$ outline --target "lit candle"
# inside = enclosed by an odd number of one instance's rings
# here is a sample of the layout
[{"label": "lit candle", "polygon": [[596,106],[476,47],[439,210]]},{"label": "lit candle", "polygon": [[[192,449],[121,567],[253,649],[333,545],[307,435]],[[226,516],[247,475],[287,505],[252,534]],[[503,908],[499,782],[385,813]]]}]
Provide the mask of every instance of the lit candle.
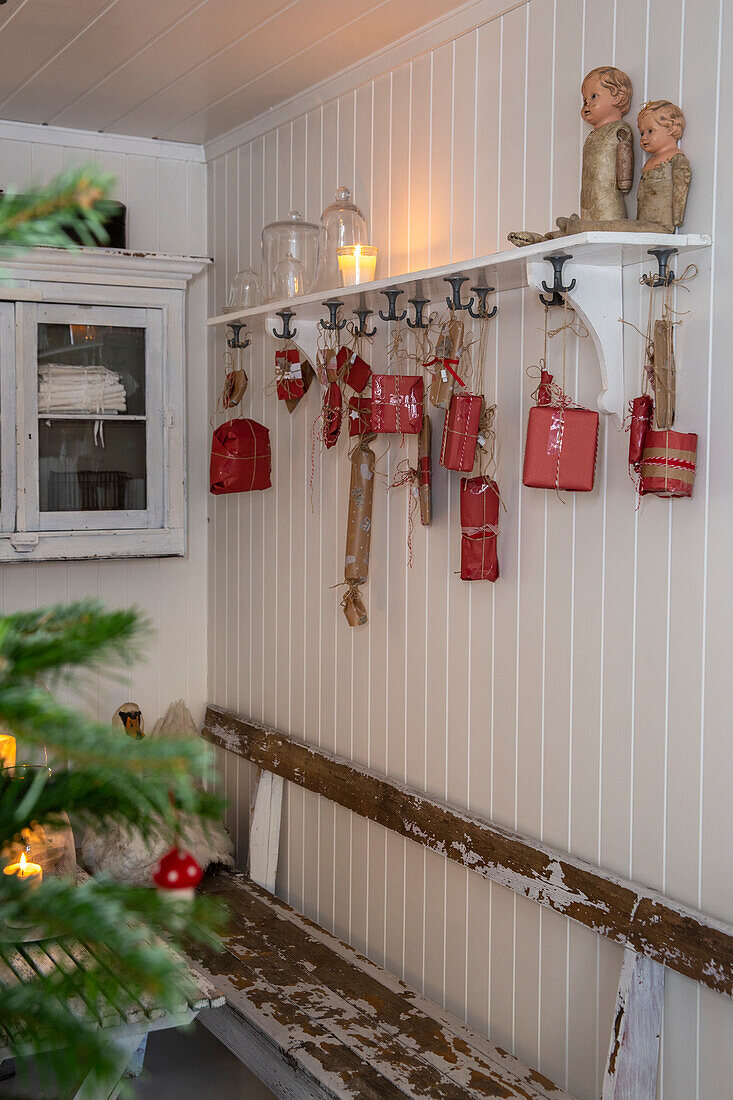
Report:
[{"label": "lit candle", "polygon": [[8,865],[3,869],[3,873],[8,876],[15,875],[22,880],[26,881],[31,888],[38,886],[42,880],[42,868],[39,864],[27,861],[25,853],[21,853],[19,862]]},{"label": "lit candle", "polygon": [[0,734],[0,768],[10,768],[15,766],[16,760],[16,740],[14,736],[7,734]]},{"label": "lit candle", "polygon": [[344,287],[374,280],[378,250],[376,247],[367,245],[350,245],[337,248],[338,261],[341,283]]}]

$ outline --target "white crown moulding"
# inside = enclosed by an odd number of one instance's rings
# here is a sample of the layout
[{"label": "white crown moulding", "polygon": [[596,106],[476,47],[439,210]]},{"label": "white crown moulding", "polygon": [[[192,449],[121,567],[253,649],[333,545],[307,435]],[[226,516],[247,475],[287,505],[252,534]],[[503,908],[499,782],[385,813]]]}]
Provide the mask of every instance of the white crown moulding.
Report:
[{"label": "white crown moulding", "polygon": [[[591,335],[598,355],[601,383],[598,405],[600,412],[614,415],[619,423],[623,420],[625,404],[623,341],[623,267],[637,266],[641,272],[657,270],[657,258],[648,254],[652,248],[676,250],[670,261],[672,271],[683,254],[710,247],[712,240],[710,235],[588,232],[426,270],[310,294],[294,299],[271,302],[252,308],[208,318],[207,325],[241,323],[254,331],[261,323],[271,335],[283,328],[277,311],[288,310],[294,314],[290,325],[298,331],[294,342],[311,361],[315,361],[319,321],[328,315],[322,303],[334,298],[343,303],[341,318],[358,309],[372,309],[371,325],[388,306],[383,290],[399,290],[398,315],[411,298],[427,299],[434,310],[453,294],[446,279],[451,276],[467,277],[463,298],[470,299],[472,286],[490,286],[498,293],[527,287],[542,294],[553,285],[554,271],[550,258],[567,255],[560,274],[567,304],[576,310]],[[492,293],[487,302],[490,310],[495,303]]]}]

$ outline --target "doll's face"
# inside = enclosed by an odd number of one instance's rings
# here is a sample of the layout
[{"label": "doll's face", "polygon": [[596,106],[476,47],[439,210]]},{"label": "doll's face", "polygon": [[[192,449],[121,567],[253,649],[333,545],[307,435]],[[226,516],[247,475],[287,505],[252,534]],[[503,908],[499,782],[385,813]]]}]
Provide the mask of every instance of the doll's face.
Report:
[{"label": "doll's face", "polygon": [[645,112],[639,122],[640,138],[640,144],[643,150],[652,156],[673,147],[677,147],[677,142],[672,136],[669,129],[658,121],[652,112]]},{"label": "doll's face", "polygon": [[623,116],[617,104],[612,90],[604,86],[598,76],[588,76],[582,87],[582,98],[581,117],[595,129],[611,121],[620,121]]}]

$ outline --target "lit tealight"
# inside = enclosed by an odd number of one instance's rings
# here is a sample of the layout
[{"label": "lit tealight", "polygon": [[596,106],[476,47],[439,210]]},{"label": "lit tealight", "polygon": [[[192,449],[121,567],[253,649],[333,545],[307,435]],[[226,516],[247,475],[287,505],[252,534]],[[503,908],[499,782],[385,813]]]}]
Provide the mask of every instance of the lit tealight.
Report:
[{"label": "lit tealight", "polygon": [[16,760],[16,741],[15,737],[9,734],[0,734],[0,768],[11,768],[15,766]]},{"label": "lit tealight", "polygon": [[42,878],[42,867],[38,864],[27,860],[24,852],[20,854],[19,862],[10,864],[3,869],[3,873],[9,876],[14,875],[26,882],[32,887],[40,885]]},{"label": "lit tealight", "polygon": [[378,250],[375,246],[359,245],[340,246],[337,250],[339,270],[342,286],[349,286],[374,280]]}]

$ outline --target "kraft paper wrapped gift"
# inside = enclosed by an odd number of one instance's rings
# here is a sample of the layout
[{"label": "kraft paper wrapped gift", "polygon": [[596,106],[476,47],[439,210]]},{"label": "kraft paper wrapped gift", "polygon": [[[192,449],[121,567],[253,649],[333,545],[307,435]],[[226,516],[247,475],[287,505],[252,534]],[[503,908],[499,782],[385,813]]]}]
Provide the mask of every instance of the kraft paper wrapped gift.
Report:
[{"label": "kraft paper wrapped gift", "polygon": [[212,494],[221,494],[270,489],[271,453],[269,431],[265,426],[244,417],[225,422],[213,433],[210,468],[210,490]]},{"label": "kraft paper wrapped gift", "polygon": [[538,405],[531,408],[528,422],[524,461],[523,482],[525,486],[570,491],[592,491],[594,483],[599,423],[599,414],[589,409],[549,405]]},{"label": "kraft paper wrapped gift", "polygon": [[373,433],[361,437],[351,455],[351,471],[347,525],[344,577],[347,589],[342,601],[344,613],[350,626],[364,625],[367,621],[367,615],[359,588],[368,578],[369,568],[375,459],[371,445],[375,437]]},{"label": "kraft paper wrapped gift", "polygon": [[474,467],[483,398],[479,395],[462,393],[453,395],[445,417],[440,459],[440,463],[444,468],[469,473]]},{"label": "kraft paper wrapped gift", "polygon": [[672,430],[649,430],[646,434],[644,448],[640,463],[639,494],[644,495],[653,494],[665,497],[691,497],[693,488],[696,466],[696,455],[698,436],[694,433],[683,433]]},{"label": "kraft paper wrapped gift", "polygon": [[353,349],[341,347],[337,355],[337,365],[340,378],[352,389],[359,394],[363,391],[371,376],[371,369],[368,363]]},{"label": "kraft paper wrapped gift", "polygon": [[349,428],[349,436],[352,437],[362,435],[371,431],[371,396],[352,396],[349,400],[348,406]]},{"label": "kraft paper wrapped gift", "polygon": [[461,545],[461,579],[470,581],[477,580],[497,581],[499,574],[497,543],[500,498],[497,484],[486,475],[469,478],[461,478],[460,515],[462,532]]},{"label": "kraft paper wrapped gift", "polygon": [[396,375],[374,374],[372,378],[372,393],[371,426],[373,432],[384,433],[418,434],[422,428],[423,410],[423,380],[421,376],[413,375]]}]

